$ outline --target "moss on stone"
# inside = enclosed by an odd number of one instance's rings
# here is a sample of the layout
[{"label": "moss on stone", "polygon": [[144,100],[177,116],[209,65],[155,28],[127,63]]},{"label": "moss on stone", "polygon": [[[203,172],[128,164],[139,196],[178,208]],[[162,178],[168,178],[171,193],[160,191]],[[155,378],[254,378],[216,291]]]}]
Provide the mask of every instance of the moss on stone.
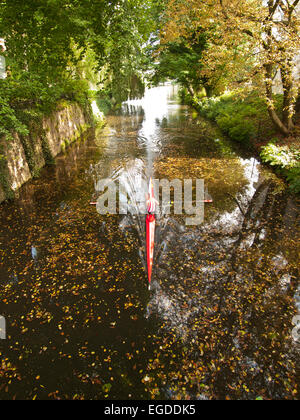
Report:
[{"label": "moss on stone", "polygon": [[20,136],[20,140],[24,150],[27,163],[29,167],[31,174],[33,175],[36,169],[34,155],[34,150],[32,144],[34,140],[31,133],[29,136]]},{"label": "moss on stone", "polygon": [[[7,161],[5,157],[1,154],[0,155],[0,184],[2,188],[4,194],[4,198],[7,199],[13,199],[14,197],[14,192],[11,187],[11,185],[9,179],[9,173],[7,165]],[[2,148],[1,146],[0,151],[0,153]]]},{"label": "moss on stone", "polygon": [[45,132],[43,132],[41,136],[42,146],[43,155],[45,160],[46,165],[53,165],[55,164],[55,160],[53,156],[48,142],[47,137]]}]

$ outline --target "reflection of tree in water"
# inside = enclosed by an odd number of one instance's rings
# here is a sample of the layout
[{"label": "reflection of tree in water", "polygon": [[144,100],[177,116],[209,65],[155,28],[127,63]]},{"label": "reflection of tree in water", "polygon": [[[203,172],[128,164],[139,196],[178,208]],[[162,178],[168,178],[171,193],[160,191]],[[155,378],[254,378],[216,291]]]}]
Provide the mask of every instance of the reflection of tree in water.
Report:
[{"label": "reflection of tree in water", "polygon": [[[152,299],[148,311],[151,316],[155,314],[164,321],[163,333],[156,338],[160,347],[153,359],[157,361],[149,364],[149,372],[172,395],[193,395],[222,398],[255,398],[261,395],[266,398],[290,398],[295,396],[295,378],[296,360],[291,341],[291,321],[296,311],[292,297],[298,272],[297,259],[289,258],[289,253],[298,244],[291,236],[296,223],[295,213],[290,212],[291,218],[287,224],[286,202],[282,193],[275,193],[276,186],[271,182],[263,182],[258,188],[238,226],[229,235],[221,224],[206,225],[196,230],[188,230],[184,233],[174,229],[169,234],[172,238],[165,253],[162,257],[156,274],[161,283]],[[164,374],[156,371],[158,360],[170,365],[169,372]],[[174,349],[181,347],[181,356],[174,355]]]},{"label": "reflection of tree in water", "polygon": [[143,107],[141,106],[143,105],[135,105],[128,103],[123,103],[122,106],[122,108],[113,115],[132,116],[144,117],[145,116],[145,112]]},{"label": "reflection of tree in water", "polygon": [[155,162],[156,178],[161,179],[169,179],[170,181],[176,179],[204,179],[206,188],[214,200],[214,206],[206,206],[206,220],[216,216],[228,212],[232,212],[236,207],[235,196],[241,195],[244,201],[246,198],[245,190],[248,186],[248,182],[243,173],[243,168],[240,159],[230,159],[212,158],[208,159],[204,158],[189,158],[188,157],[171,157],[159,160]]}]

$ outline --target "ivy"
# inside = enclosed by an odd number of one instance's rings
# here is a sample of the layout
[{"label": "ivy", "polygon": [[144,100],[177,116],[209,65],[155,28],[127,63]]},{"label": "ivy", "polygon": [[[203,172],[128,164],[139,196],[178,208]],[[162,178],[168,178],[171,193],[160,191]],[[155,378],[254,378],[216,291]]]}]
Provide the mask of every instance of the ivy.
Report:
[{"label": "ivy", "polygon": [[7,170],[6,158],[4,157],[2,153],[3,153],[2,147],[1,146],[0,155],[0,185],[2,186],[4,193],[6,199],[13,199],[14,197],[14,192],[10,186],[8,168]]},{"label": "ivy", "polygon": [[43,132],[41,137],[42,145],[42,149],[46,165],[53,165],[55,164],[55,160],[50,149],[50,147],[45,133]]}]

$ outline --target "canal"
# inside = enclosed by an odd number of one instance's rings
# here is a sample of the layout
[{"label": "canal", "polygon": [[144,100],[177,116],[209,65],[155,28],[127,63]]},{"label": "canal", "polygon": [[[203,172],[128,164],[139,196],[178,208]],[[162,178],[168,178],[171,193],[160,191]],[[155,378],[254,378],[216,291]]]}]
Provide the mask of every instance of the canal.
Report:
[{"label": "canal", "polygon": [[[292,339],[293,319],[300,311],[300,292],[297,286],[299,271],[299,200],[289,194],[283,181],[253,158],[225,139],[214,125],[200,118],[188,107],[179,104],[176,86],[163,86],[147,90],[144,99],[125,103],[119,111],[108,116],[106,128],[92,132],[57,158],[55,165],[42,170],[41,176],[23,187],[14,201],[0,206],[0,314],[6,318],[8,339],[0,341],[0,398],[37,399],[299,399],[299,345]],[[132,209],[137,203],[137,180],[147,180],[150,175],[158,179],[204,179],[207,196],[214,201],[205,205],[204,222],[198,226],[186,226],[184,215],[167,214],[161,209],[158,219],[152,289],[148,290],[145,259],[145,233],[144,218],[133,211],[127,215],[100,215],[90,202],[97,199],[95,187],[100,179],[109,178],[126,183]]]}]

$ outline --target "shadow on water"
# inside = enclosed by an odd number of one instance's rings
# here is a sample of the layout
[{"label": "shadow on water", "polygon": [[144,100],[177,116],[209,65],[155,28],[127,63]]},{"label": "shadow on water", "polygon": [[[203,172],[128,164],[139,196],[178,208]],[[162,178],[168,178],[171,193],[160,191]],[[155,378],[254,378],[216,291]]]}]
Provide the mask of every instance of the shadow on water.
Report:
[{"label": "shadow on water", "polygon": [[[118,113],[108,117],[108,124],[104,131],[93,133],[58,158],[55,166],[43,170],[41,177],[24,186],[15,202],[3,205],[0,211],[0,312],[7,320],[8,340],[0,342],[0,398],[105,399],[193,398],[202,399],[225,398],[299,398],[298,387],[299,348],[292,338],[292,319],[299,309],[299,202],[287,193],[283,184],[256,160],[243,156],[210,124],[194,116],[187,107],[178,105],[174,86],[166,86],[147,91],[144,100],[126,102]],[[169,215],[161,210],[157,221],[155,262],[152,291],[148,294],[145,258],[145,220],[138,210],[143,206],[150,175],[158,179],[204,179],[207,191],[215,201],[206,207],[204,224],[187,228],[184,215]],[[129,198],[128,215],[99,215],[89,201],[96,199],[95,186],[102,177],[122,180]]]}]

